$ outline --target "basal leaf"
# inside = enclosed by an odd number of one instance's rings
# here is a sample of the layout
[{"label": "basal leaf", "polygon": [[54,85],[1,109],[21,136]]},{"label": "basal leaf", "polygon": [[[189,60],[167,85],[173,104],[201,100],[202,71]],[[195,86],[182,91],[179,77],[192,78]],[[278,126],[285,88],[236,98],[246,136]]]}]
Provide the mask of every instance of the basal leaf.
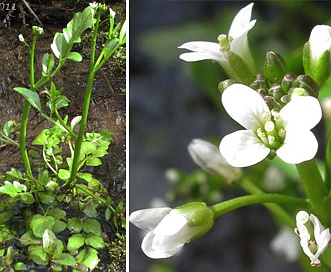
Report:
[{"label": "basal leaf", "polygon": [[29,225],[33,233],[36,237],[42,238],[44,233],[46,229],[50,229],[50,231],[53,227],[55,220],[53,217],[49,216],[43,216],[39,214],[35,214],[32,218]]},{"label": "basal leaf", "polygon": [[75,258],[71,255],[67,253],[62,253],[52,259],[52,262],[57,263],[63,265],[69,266],[73,266],[77,263],[76,262]]},{"label": "basal leaf", "polygon": [[101,230],[101,225],[98,221],[94,219],[89,218],[85,220],[83,224],[83,230],[87,233],[92,233],[96,235],[101,235],[102,231]]},{"label": "basal leaf", "polygon": [[91,246],[96,249],[101,249],[105,247],[104,241],[103,240],[101,236],[92,234],[88,234],[86,238],[85,239],[85,244]]},{"label": "basal leaf", "polygon": [[85,242],[84,236],[83,238],[82,234],[74,234],[68,239],[67,248],[69,252],[76,252],[80,247],[84,245],[84,240]]}]

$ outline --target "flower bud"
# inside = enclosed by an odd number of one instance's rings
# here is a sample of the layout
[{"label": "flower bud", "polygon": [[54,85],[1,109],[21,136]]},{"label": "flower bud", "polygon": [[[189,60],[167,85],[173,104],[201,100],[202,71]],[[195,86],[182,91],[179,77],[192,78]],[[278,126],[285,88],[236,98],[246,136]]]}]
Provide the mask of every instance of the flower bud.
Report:
[{"label": "flower bud", "polygon": [[272,87],[268,90],[269,95],[273,96],[277,102],[278,101],[279,101],[284,94],[283,90],[282,89],[280,84],[278,83],[274,83]]},{"label": "flower bud", "polygon": [[319,85],[323,84],[326,79],[330,76],[331,72],[331,64],[330,60],[331,46],[331,27],[326,25],[318,25],[313,28],[309,40],[305,45],[303,51],[303,64],[306,74],[312,77]]},{"label": "flower bud", "polygon": [[307,75],[300,75],[294,80],[293,85],[293,87],[298,88],[298,87],[301,88],[305,89],[308,93],[309,95],[317,98],[319,90],[317,85],[311,77]]},{"label": "flower bud", "polygon": [[218,89],[220,93],[223,93],[224,90],[234,83],[235,83],[235,80],[231,79],[227,79],[223,81],[221,81],[218,85]]},{"label": "flower bud", "polygon": [[200,202],[191,202],[175,208],[173,209],[167,207],[163,208],[156,208],[134,211],[130,216],[130,222],[142,229],[147,229],[149,231],[144,238],[141,246],[143,251],[148,257],[156,259],[171,257],[181,250],[182,247],[187,243],[203,235],[211,229],[213,225],[215,215],[213,210],[204,203]]},{"label": "flower bud", "polygon": [[293,82],[296,78],[297,77],[293,74],[295,73],[287,73],[283,78],[281,84],[282,89],[284,93],[287,93],[292,86]]},{"label": "flower bud", "polygon": [[276,83],[274,82],[280,83],[284,76],[286,72],[286,64],[284,59],[278,54],[274,52],[271,51],[267,52],[266,57],[263,68],[264,75],[266,79],[267,79],[269,83]]},{"label": "flower bud", "polygon": [[178,207],[174,209],[180,212],[188,221],[188,226],[190,229],[191,241],[196,239],[200,237],[206,233],[212,228],[214,221],[214,213],[212,209],[202,202],[190,202]]},{"label": "flower bud", "polygon": [[222,177],[226,182],[230,183],[238,176],[241,171],[239,168],[235,168],[228,164],[221,154],[218,147],[206,141],[199,139],[194,139],[188,146],[188,150],[194,162],[207,172],[214,175]]}]

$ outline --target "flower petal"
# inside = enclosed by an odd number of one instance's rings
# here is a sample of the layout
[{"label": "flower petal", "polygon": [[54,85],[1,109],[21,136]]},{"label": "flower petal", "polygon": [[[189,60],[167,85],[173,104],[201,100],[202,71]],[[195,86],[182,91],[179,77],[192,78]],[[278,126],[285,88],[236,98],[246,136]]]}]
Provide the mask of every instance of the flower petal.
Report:
[{"label": "flower petal", "polygon": [[192,41],[194,42],[189,42],[185,43],[178,47],[179,48],[183,49],[187,49],[194,52],[181,54],[179,57],[183,60],[188,62],[192,62],[204,60],[213,60],[219,62],[225,61],[225,60],[220,50],[220,46],[218,43],[202,41]]},{"label": "flower petal", "polygon": [[140,210],[132,212],[129,218],[130,222],[134,224],[137,227],[143,229],[154,229],[161,221],[167,214],[169,214],[172,209],[167,207],[163,208],[153,208]]},{"label": "flower petal", "polygon": [[233,20],[229,31],[229,37],[231,37],[235,39],[245,34],[247,34],[248,31],[253,28],[256,22],[256,20],[250,21],[251,19],[252,10],[254,3],[251,3],[239,11]]},{"label": "flower petal", "polygon": [[220,151],[223,156],[229,164],[235,167],[245,167],[253,165],[263,160],[268,155],[270,151],[268,147],[261,143],[257,137],[252,131],[246,130],[242,130],[234,132],[228,135],[223,138],[220,144]]},{"label": "flower petal", "polygon": [[316,154],[318,147],[318,143],[314,135],[311,131],[295,130],[289,130],[291,131],[286,131],[286,135],[285,140],[283,144],[276,152],[279,158],[280,158],[285,162],[291,164],[297,164],[306,161],[311,160]]},{"label": "flower petal", "polygon": [[177,243],[172,246],[174,247],[169,247],[167,248],[162,244],[159,243],[159,241],[152,231],[151,231],[147,233],[147,234],[143,239],[141,247],[144,253],[150,258],[156,259],[167,258],[172,256],[181,250],[181,248],[185,245],[183,244],[179,244]]},{"label": "flower petal", "polygon": [[316,126],[322,117],[322,112],[321,107],[319,101],[315,98],[311,96],[300,96],[294,95],[289,103],[282,108],[279,113],[281,118],[286,121],[286,130],[290,129],[297,130],[295,129],[309,130]]},{"label": "flower petal", "polygon": [[162,220],[156,227],[154,230],[155,235],[162,235],[169,236],[174,235],[180,231],[188,222],[185,216],[184,216],[179,212],[173,209],[170,213],[165,216]]},{"label": "flower petal", "polygon": [[262,117],[267,113],[271,113],[266,103],[263,99],[257,92],[250,88],[242,84],[233,84],[224,90],[222,97],[222,103],[225,109],[230,116],[237,122],[243,126],[247,129],[256,130],[261,125],[261,121],[263,124],[265,121]]},{"label": "flower petal", "polygon": [[310,45],[310,46],[313,58],[319,58],[324,52],[328,50],[329,52],[331,49],[331,27],[327,25],[317,25],[312,29],[311,34],[309,39]]}]

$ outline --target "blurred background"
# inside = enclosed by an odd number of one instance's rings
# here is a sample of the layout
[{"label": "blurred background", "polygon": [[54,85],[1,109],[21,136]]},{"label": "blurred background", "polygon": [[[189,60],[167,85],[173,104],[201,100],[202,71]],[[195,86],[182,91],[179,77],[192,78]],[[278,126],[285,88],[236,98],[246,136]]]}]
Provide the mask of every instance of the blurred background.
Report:
[{"label": "blurred background", "polygon": [[[244,193],[235,187],[226,188],[210,177],[208,181],[191,159],[187,151],[187,146],[193,138],[208,139],[218,144],[221,138],[233,130],[237,125],[229,119],[220,104],[220,95],[217,89],[218,83],[226,78],[218,64],[207,61],[187,63],[179,59],[178,55],[187,51],[176,48],[185,42],[198,40],[216,42],[219,34],[227,34],[235,13],[251,2],[243,1],[134,0],[129,3],[130,28],[129,69],[130,107],[130,174],[130,204],[129,211],[158,206],[176,206],[192,200],[200,200],[212,204]],[[298,265],[270,249],[270,242],[279,231],[266,209],[259,204],[232,212],[218,219],[210,232],[192,243],[187,244],[179,255],[167,260],[152,260],[144,255],[140,247],[143,236],[140,230],[130,224],[130,272],[169,272],[174,271],[193,272],[204,271],[208,272],[221,271],[241,272],[276,271],[301,271]],[[257,23],[248,35],[251,48],[261,69],[266,52],[271,50],[281,54],[288,61],[288,69],[299,74],[303,72],[300,62],[303,44],[309,39],[311,29],[317,24],[330,24],[331,6],[328,1],[256,1],[253,8],[252,19],[257,19]],[[170,169],[179,169],[181,175],[177,183],[169,182],[171,174]]]}]

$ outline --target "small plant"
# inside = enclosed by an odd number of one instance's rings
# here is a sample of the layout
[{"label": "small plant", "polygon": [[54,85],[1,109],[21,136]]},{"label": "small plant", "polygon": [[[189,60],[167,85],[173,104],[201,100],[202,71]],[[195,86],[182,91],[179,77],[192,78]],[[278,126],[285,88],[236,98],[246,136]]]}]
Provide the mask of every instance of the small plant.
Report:
[{"label": "small plant", "polygon": [[[14,146],[20,149],[24,170],[13,168],[4,175],[0,176],[2,181],[0,185],[0,271],[24,271],[28,267],[43,268],[52,271],[66,271],[69,267],[74,271],[87,271],[95,269],[99,262],[99,250],[106,247],[103,238],[102,223],[110,221],[117,227],[126,228],[122,202],[116,208],[103,184],[90,173],[83,170],[85,166],[94,167],[102,164],[101,158],[106,155],[114,133],[107,130],[100,132],[85,132],[88,115],[94,77],[96,73],[114,53],[117,58],[126,42],[126,23],[115,25],[114,19],[115,13],[105,5],[93,2],[81,12],[76,13],[62,33],[56,33],[51,48],[52,52],[43,55],[41,64],[42,72],[38,79],[35,70],[35,52],[38,37],[43,34],[43,28],[33,27],[33,39],[31,44],[27,43],[21,34],[19,38],[30,50],[30,87],[17,87],[13,88],[26,99],[20,124],[10,121],[0,126],[0,141]],[[63,88],[58,88],[52,80],[68,60],[78,62],[82,61],[82,56],[77,52],[71,51],[74,45],[81,42],[81,35],[90,29],[92,34],[89,71],[81,116],[62,116],[60,110],[70,105],[68,98],[62,94]],[[37,150],[42,163],[35,167],[31,162],[31,151],[27,146],[28,125],[29,113],[33,107],[41,116],[54,125],[43,130],[32,142],[32,146]],[[107,39],[98,56],[96,51],[100,25],[108,25]],[[12,139],[13,133],[19,134],[19,143]],[[108,14],[106,20],[101,21],[101,15]]]}]

